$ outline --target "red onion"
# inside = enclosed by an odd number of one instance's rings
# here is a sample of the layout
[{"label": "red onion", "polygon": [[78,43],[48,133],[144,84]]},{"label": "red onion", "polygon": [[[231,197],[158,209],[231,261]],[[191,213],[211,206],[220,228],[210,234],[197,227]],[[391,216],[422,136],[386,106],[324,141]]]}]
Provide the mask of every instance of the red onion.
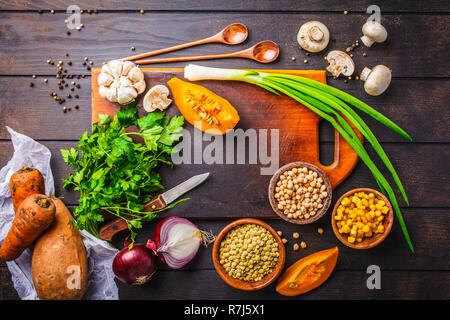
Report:
[{"label": "red onion", "polygon": [[164,262],[170,267],[174,269],[178,269],[183,267],[194,258],[202,242],[205,246],[214,241],[215,237],[211,233],[199,230],[194,224],[185,218],[175,217],[170,217],[163,220],[157,225],[154,236],[154,242],[150,240],[147,243],[147,248],[154,250],[161,259]]},{"label": "red onion", "polygon": [[115,257],[112,266],[114,273],[119,280],[125,283],[136,285],[140,285],[149,281],[157,269],[155,255],[153,251],[148,249],[145,244],[134,244],[130,250],[128,247],[128,243],[126,239],[124,247]]}]

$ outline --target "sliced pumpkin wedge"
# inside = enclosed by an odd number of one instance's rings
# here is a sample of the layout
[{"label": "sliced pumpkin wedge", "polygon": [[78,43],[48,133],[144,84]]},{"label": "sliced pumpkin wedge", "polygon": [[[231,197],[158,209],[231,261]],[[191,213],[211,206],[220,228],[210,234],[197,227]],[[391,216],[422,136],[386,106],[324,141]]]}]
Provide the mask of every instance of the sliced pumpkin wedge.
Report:
[{"label": "sliced pumpkin wedge", "polygon": [[289,267],[279,279],[276,287],[276,291],[281,294],[287,296],[296,296],[315,289],[326,281],[334,270],[337,261],[338,253],[338,248],[336,247],[330,249],[317,252],[299,260]]},{"label": "sliced pumpkin wedge", "polygon": [[240,119],[237,111],[228,101],[203,86],[187,82],[175,77],[166,82],[172,91],[172,95],[178,108],[186,120],[192,125],[204,132],[215,134],[224,134],[236,126]]}]

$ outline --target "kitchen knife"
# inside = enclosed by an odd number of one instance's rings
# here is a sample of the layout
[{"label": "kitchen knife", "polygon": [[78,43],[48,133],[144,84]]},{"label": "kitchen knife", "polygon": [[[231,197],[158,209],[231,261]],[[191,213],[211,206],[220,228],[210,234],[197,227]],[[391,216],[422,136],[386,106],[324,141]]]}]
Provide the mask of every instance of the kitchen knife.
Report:
[{"label": "kitchen knife", "polygon": [[[185,193],[189,191],[199,185],[206,180],[210,173],[206,173],[198,175],[194,176],[169,190],[157,196],[150,201],[144,205],[144,211],[149,212],[164,209],[168,205]],[[99,237],[104,240],[111,241],[114,235],[121,231],[128,229],[128,226],[125,220],[120,218],[117,218],[100,228]]]}]

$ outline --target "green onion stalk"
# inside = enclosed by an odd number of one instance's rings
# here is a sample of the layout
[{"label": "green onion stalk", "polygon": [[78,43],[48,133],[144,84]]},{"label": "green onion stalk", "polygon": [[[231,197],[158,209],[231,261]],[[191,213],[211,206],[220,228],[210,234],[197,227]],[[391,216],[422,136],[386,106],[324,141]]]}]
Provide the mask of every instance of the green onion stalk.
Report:
[{"label": "green onion stalk", "polygon": [[364,112],[410,141],[411,137],[402,129],[389,119],[368,105],[356,98],[340,90],[320,82],[300,76],[287,74],[267,73],[252,71],[205,67],[191,64],[185,67],[184,77],[190,81],[205,80],[230,80],[241,81],[256,85],[275,94],[283,93],[297,101],[332,124],[335,128],[349,144],[367,166],[374,177],[380,189],[390,200],[406,241],[410,249],[414,254],[414,249],[403,218],[397,199],[391,186],[369,156],[351,124],[358,130],[371,145],[391,174],[395,183],[407,205],[410,204],[403,186],[392,164],[375,136],[367,125],[350,105]]}]

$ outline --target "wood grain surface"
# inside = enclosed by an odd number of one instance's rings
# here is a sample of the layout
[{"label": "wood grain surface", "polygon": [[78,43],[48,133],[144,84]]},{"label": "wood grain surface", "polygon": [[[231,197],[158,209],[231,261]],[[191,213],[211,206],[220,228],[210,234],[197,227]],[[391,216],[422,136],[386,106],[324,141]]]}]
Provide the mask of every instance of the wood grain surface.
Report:
[{"label": "wood grain surface", "polygon": [[[450,20],[450,4],[446,1],[377,1],[381,9],[383,23],[388,31],[388,41],[370,48],[360,47],[353,52],[358,73],[366,66],[385,64],[393,70],[393,81],[383,96],[371,97],[364,92],[362,81],[326,78],[328,83],[361,99],[381,112],[405,129],[414,139],[409,143],[375,121],[362,115],[378,138],[401,178],[411,202],[411,207],[399,202],[416,251],[414,255],[410,253],[396,219],[388,237],[379,246],[366,251],[349,249],[336,239],[329,223],[331,211],[337,198],[348,190],[359,187],[378,188],[366,165],[360,162],[349,177],[336,188],[332,205],[323,218],[313,224],[302,226],[293,225],[281,220],[271,210],[265,191],[253,187],[267,184],[271,176],[260,176],[258,165],[252,166],[237,180],[238,166],[219,165],[214,168],[216,174],[203,185],[189,193],[190,200],[164,214],[190,218],[202,229],[218,234],[229,222],[242,217],[261,218],[286,236],[286,267],[308,254],[338,245],[340,253],[335,272],[323,286],[297,299],[450,299],[450,248],[448,238],[450,230],[450,168],[448,162],[450,155],[449,42],[447,31]],[[247,42],[235,47],[215,44],[192,48],[163,56],[177,56],[228,52],[244,48],[265,39],[277,42],[281,50],[280,58],[269,66],[236,59],[225,61],[203,61],[202,65],[232,68],[301,69],[322,70],[327,66],[323,57],[330,49],[344,50],[361,36],[361,26],[369,16],[364,12],[371,1],[273,1],[267,0],[245,1],[123,1],[105,0],[76,2],[84,9],[99,9],[98,14],[82,14],[84,29],[67,34],[65,9],[74,2],[65,0],[11,1],[0,0],[0,167],[4,166],[14,153],[5,125],[38,140],[52,151],[51,162],[57,194],[72,208],[77,205],[78,193],[62,191],[62,181],[71,171],[62,160],[59,149],[74,146],[83,132],[91,128],[91,73],[81,64],[86,56],[98,67],[107,60],[196,40],[214,33],[231,22],[246,23],[250,33]],[[193,261],[181,270],[173,271],[162,265],[152,282],[140,287],[118,284],[120,299],[286,299],[276,293],[273,286],[254,292],[244,292],[229,287],[217,275],[212,264],[210,247],[202,249]],[[300,25],[309,20],[320,20],[328,26],[333,40],[323,53],[306,55],[297,45],[296,34]],[[54,68],[46,63],[46,59],[63,60],[70,74],[83,74],[86,78],[74,79],[81,87],[75,91],[80,95],[59,106],[49,95],[53,91],[65,96],[70,91],[57,89]],[[334,129],[321,123],[319,135],[320,160],[324,163],[332,163],[334,156]],[[203,167],[193,165],[189,173],[179,168],[161,168],[164,186],[169,188],[191,176],[203,172]],[[18,299],[6,264],[0,262],[0,299]],[[382,271],[382,290],[368,290],[366,286],[366,267],[372,264],[378,264]],[[152,237],[156,222],[146,223],[138,236],[138,241],[145,241]],[[300,240],[308,244],[308,248],[293,252],[292,232],[300,232]],[[154,67],[184,67],[185,63],[173,63]],[[238,93],[226,99],[246,99]],[[62,106],[71,107],[72,111],[63,114]],[[317,227],[324,227],[324,235],[317,234]],[[122,239],[116,239],[114,244],[120,248]],[[42,15],[37,9],[47,10]]]}]

